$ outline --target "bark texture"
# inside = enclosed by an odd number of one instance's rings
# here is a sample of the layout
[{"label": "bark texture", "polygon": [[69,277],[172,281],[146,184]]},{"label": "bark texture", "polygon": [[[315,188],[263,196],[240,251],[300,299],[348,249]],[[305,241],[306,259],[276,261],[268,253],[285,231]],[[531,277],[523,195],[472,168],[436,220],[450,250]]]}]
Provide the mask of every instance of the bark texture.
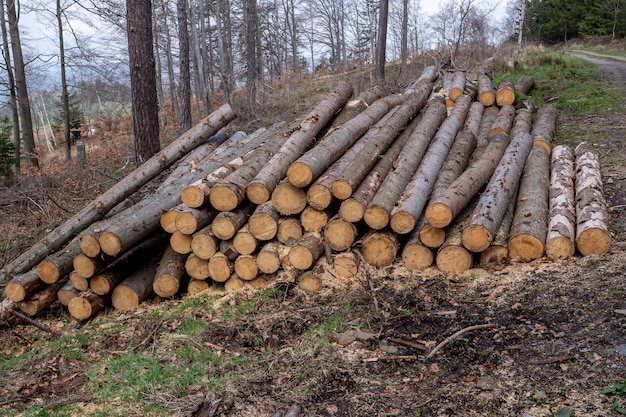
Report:
[{"label": "bark texture", "polygon": [[575,254],[575,229],[576,217],[574,187],[575,172],[574,167],[574,155],[572,149],[566,145],[558,145],[553,148],[551,155],[551,168],[549,198],[549,210],[548,225],[545,248],[547,256],[553,259],[567,259]]}]

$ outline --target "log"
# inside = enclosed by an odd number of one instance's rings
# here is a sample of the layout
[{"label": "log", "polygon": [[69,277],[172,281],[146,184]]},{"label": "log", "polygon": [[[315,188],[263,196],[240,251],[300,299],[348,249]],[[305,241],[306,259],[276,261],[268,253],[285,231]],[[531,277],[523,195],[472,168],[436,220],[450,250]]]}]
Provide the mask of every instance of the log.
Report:
[{"label": "log", "polygon": [[575,156],[576,180],[575,184],[576,208],[576,246],[580,253],[584,255],[602,254],[608,252],[611,246],[611,238],[608,225],[609,221],[608,209],[604,195],[599,156],[590,143],[583,142],[575,148]]},{"label": "log", "polygon": [[77,297],[73,298],[68,305],[68,310],[71,316],[79,320],[84,320],[91,317],[104,308],[108,304],[110,300],[108,296],[100,296],[91,291],[87,291],[82,293]]},{"label": "log", "polygon": [[90,235],[84,235],[79,237],[79,245],[81,250],[86,256],[91,257],[96,257],[100,252],[100,248],[98,240],[94,237]]},{"label": "log", "polygon": [[221,252],[217,252],[208,262],[208,274],[214,281],[219,282],[224,282],[229,279],[234,271],[233,260],[229,259],[225,254]]},{"label": "log", "polygon": [[406,88],[403,94],[408,95],[415,93],[424,82],[434,83],[439,77],[439,72],[438,67],[433,65],[434,66],[428,66],[424,67],[420,76],[416,81]]},{"label": "log", "polygon": [[495,102],[495,89],[494,89],[491,77],[483,71],[479,71],[477,75],[478,89],[478,99],[481,104],[486,107],[492,106]]},{"label": "log", "polygon": [[141,268],[130,275],[113,290],[111,297],[111,303],[116,310],[125,311],[131,310],[135,308],[141,303],[146,300],[154,294],[153,287],[153,282],[155,278],[155,274],[157,267],[157,260],[153,259]]},{"label": "log", "polygon": [[234,263],[234,271],[241,279],[246,281],[250,281],[258,277],[259,269],[255,257],[251,255],[239,255]]},{"label": "log", "polygon": [[391,265],[396,258],[400,245],[398,237],[395,233],[388,231],[375,231],[377,232],[372,232],[365,236],[362,243],[362,255],[367,264],[376,267],[383,267]]},{"label": "log", "polygon": [[184,264],[185,268],[185,271],[191,278],[199,280],[205,280],[211,276],[209,266],[212,259],[221,254],[218,252],[211,257],[211,259],[207,260],[198,257],[192,254],[188,256]]},{"label": "log", "polygon": [[76,271],[72,271],[69,275],[69,279],[72,284],[79,292],[86,291],[89,289],[89,279],[84,277],[77,272]]},{"label": "log", "polygon": [[489,247],[484,250],[480,255],[480,263],[482,266],[497,265],[503,265],[505,261],[509,258],[508,244],[510,231],[516,206],[519,187],[519,182],[515,188],[503,219],[495,234],[494,238]]},{"label": "log", "polygon": [[298,288],[303,291],[310,293],[316,294],[320,292],[323,286],[322,278],[319,273],[312,271],[304,271],[298,279]]},{"label": "log", "polygon": [[439,128],[446,115],[446,107],[440,99],[432,99],[424,110],[422,118],[409,137],[403,149],[395,161],[392,161],[392,166],[385,166],[392,169],[386,174],[382,173],[378,176],[385,178],[364,212],[363,219],[370,228],[377,230],[384,228],[389,222],[394,204],[399,200],[417,169],[433,137]]},{"label": "log", "polygon": [[334,210],[330,210],[328,207],[326,210],[317,210],[311,207],[306,207],[302,212],[300,216],[300,222],[304,231],[307,232],[321,232],[327,224]]},{"label": "log", "polygon": [[499,108],[495,106],[491,106],[484,109],[483,114],[478,132],[476,136],[477,143],[475,151],[470,159],[472,161],[479,158],[481,153],[487,146],[489,142],[488,134],[499,113]]},{"label": "log", "polygon": [[510,130],[509,134],[512,138],[521,133],[529,133],[532,125],[532,118],[533,116],[531,111],[525,108],[522,108],[517,110],[513,124]]},{"label": "log", "polygon": [[456,99],[454,108],[450,116],[444,120],[433,140],[421,163],[391,214],[390,224],[393,231],[402,234],[406,234],[412,231],[425,206],[429,194],[457,134],[464,122],[471,103],[471,98],[465,95]]},{"label": "log", "polygon": [[466,81],[466,76],[464,71],[455,71],[452,78],[452,82],[451,87],[448,94],[449,98],[453,101],[457,101],[455,100],[462,95],[465,89]]},{"label": "log", "polygon": [[[383,93],[382,89],[379,85],[375,85],[357,95],[357,97],[349,100],[339,113],[334,118],[326,131],[331,132],[340,127],[345,123],[349,121],[371,106],[374,102],[380,98]],[[353,96],[357,94],[357,86],[353,85]]]},{"label": "log", "polygon": [[192,248],[193,236],[176,231],[170,236],[169,243],[173,250],[181,254],[189,254],[192,252]]},{"label": "log", "polygon": [[375,137],[383,126],[388,123],[392,116],[398,111],[399,106],[392,109],[380,120],[364,135],[342,156],[336,161],[314,182],[309,187],[307,191],[307,201],[310,206],[321,211],[331,204],[333,198],[331,188],[334,181],[371,139]]},{"label": "log", "polygon": [[271,201],[269,201],[256,207],[255,211],[253,212],[248,220],[248,228],[251,234],[257,239],[261,241],[267,241],[272,239],[277,235],[279,224],[280,214]]},{"label": "log", "polygon": [[404,102],[407,96],[402,95],[393,95],[375,101],[362,112],[325,136],[317,145],[308,151],[289,166],[286,177],[293,186],[300,188],[308,186],[316,179],[349,148],[392,108]]},{"label": "log", "polygon": [[146,161],[129,175],[92,201],[78,213],[50,233],[14,260],[5,266],[0,272],[0,280],[19,274],[33,267],[49,254],[57,251],[79,232],[100,219],[115,206],[186,154],[203,143],[212,135],[236,117],[229,105],[225,104],[197,124],[165,148]]},{"label": "log", "polygon": [[250,287],[254,289],[263,289],[268,288],[269,284],[268,280],[263,277],[258,277],[249,281],[245,281],[245,284]]},{"label": "log", "polygon": [[16,303],[30,297],[46,287],[48,285],[40,279],[35,268],[20,275],[16,276],[8,282],[4,290],[6,297]]},{"label": "log", "polygon": [[42,280],[50,285],[68,274],[73,270],[73,258],[81,253],[79,238],[69,243],[67,246],[53,254],[48,256],[37,265],[37,272]]},{"label": "log", "polygon": [[73,264],[73,268],[77,273],[86,278],[90,278],[113,262],[116,258],[112,256],[107,255],[103,253],[95,258],[90,258],[85,255],[81,253],[74,257]]},{"label": "log", "polygon": [[232,274],[224,283],[224,286],[225,290],[229,292],[234,291],[238,291],[244,288],[245,284],[243,280],[241,280],[236,274]]},{"label": "log", "polygon": [[261,204],[269,200],[272,193],[277,184],[285,177],[289,165],[301,156],[306,150],[312,146],[316,136],[335,114],[350,98],[352,91],[350,84],[342,81],[338,83],[334,90],[311,111],[300,125],[299,129],[291,134],[279,151],[275,153],[265,166],[255,177],[246,188],[246,194],[249,200],[256,204]]},{"label": "log", "polygon": [[307,202],[306,192],[304,189],[295,187],[287,180],[282,180],[275,188],[271,195],[271,200],[275,208],[283,215],[294,215],[302,212],[306,206]]},{"label": "log", "polygon": [[[176,225],[176,218],[179,212],[183,207],[188,207],[182,203],[180,205],[176,206],[164,212],[161,216],[159,222],[162,229],[167,233],[173,233],[177,230]],[[97,242],[99,248],[99,243],[96,237],[90,235],[86,236],[93,239]]]},{"label": "log", "polygon": [[303,233],[303,228],[299,220],[290,216],[285,218],[281,218],[278,223],[278,230],[276,234],[276,238],[279,242],[283,244],[292,246],[302,237]]},{"label": "log", "polygon": [[278,271],[281,267],[283,263],[283,258],[287,257],[290,250],[290,247],[282,245],[275,241],[273,241],[265,244],[258,254],[257,253],[256,261],[259,271],[266,274],[272,274]]},{"label": "log", "polygon": [[576,217],[574,187],[575,172],[574,167],[574,155],[572,149],[566,145],[559,145],[552,148],[551,159],[551,167],[549,197],[549,214],[545,248],[547,256],[554,260],[570,258],[575,252],[575,229]]},{"label": "log", "polygon": [[199,280],[191,279],[188,284],[187,289],[187,293],[190,295],[195,295],[205,291],[207,291],[211,288],[211,284],[209,281],[205,280]]},{"label": "log", "polygon": [[68,280],[57,292],[57,298],[62,305],[67,306],[71,300],[79,295],[80,291]]},{"label": "log", "polygon": [[217,214],[214,208],[207,207],[203,207],[198,209],[192,208],[186,208],[177,213],[175,220],[176,229],[184,234],[190,235],[210,224],[213,221]]},{"label": "log", "polygon": [[500,134],[509,134],[511,128],[513,124],[514,117],[516,113],[515,108],[511,105],[504,105],[500,110],[487,136],[490,140],[494,136]]},{"label": "log", "polygon": [[499,81],[496,90],[496,104],[501,107],[508,105],[512,105],[515,101],[515,88],[513,82],[507,79],[503,79]]},{"label": "log", "polygon": [[273,155],[277,153],[289,135],[288,127],[286,122],[281,122],[276,124],[269,128],[265,134],[269,137],[264,144],[239,167],[211,188],[209,196],[209,201],[214,208],[220,211],[232,211],[242,203],[246,195],[246,187],[269,161]]},{"label": "log", "polygon": [[[430,248],[436,248],[440,247],[443,243],[445,239],[445,229],[439,228],[434,227],[427,221],[425,216],[422,216],[419,222],[417,227],[411,232],[411,236],[408,240],[415,240],[415,237],[422,244]],[[414,233],[417,236],[412,237]]]},{"label": "log", "polygon": [[462,244],[469,250],[473,252],[481,252],[488,248],[505,215],[510,202],[516,189],[532,146],[532,137],[527,133],[521,133],[512,139],[494,172],[485,190],[481,196],[462,234]]},{"label": "log", "polygon": [[541,258],[544,254],[547,231],[547,224],[549,197],[550,159],[549,153],[542,146],[534,146],[528,157],[520,183],[517,205],[509,235],[508,249],[510,258],[526,262],[535,259]]},{"label": "log", "polygon": [[541,107],[538,111],[536,119],[533,125],[532,134],[534,142],[534,145],[542,146],[550,154],[555,133],[558,115],[558,112],[554,104],[550,103]]},{"label": "log", "polygon": [[21,301],[18,305],[21,311],[30,316],[34,316],[48,308],[58,299],[57,294],[60,289],[68,282],[67,276],[62,279],[33,295],[27,300]]},{"label": "log", "polygon": [[152,285],[154,293],[161,297],[166,298],[173,296],[178,292],[185,273],[185,264],[187,257],[183,254],[178,253],[168,246],[161,257],[155,272]]},{"label": "log", "polygon": [[231,212],[220,212],[215,218],[212,223],[212,232],[218,239],[225,240],[231,239],[241,227],[247,223],[250,216],[255,210],[256,206],[251,203],[247,203]]},{"label": "log", "polygon": [[194,255],[202,259],[208,260],[214,255],[218,248],[218,240],[212,231],[212,225],[207,225],[192,236],[190,247]]},{"label": "log", "polygon": [[471,252],[462,245],[462,233],[466,226],[470,216],[476,205],[478,199],[475,199],[469,203],[450,226],[446,230],[446,239],[435,255],[435,264],[440,271],[448,273],[460,273],[466,271],[472,267],[473,263],[473,256]]},{"label": "log", "polygon": [[356,239],[358,234],[357,228],[353,223],[345,221],[338,216],[335,216],[327,223],[324,229],[324,240],[333,251],[344,251],[350,248]]},{"label": "log", "polygon": [[407,269],[414,271],[420,271],[432,265],[434,259],[433,250],[420,242],[419,234],[412,234],[402,250],[402,262]]},{"label": "log", "polygon": [[385,126],[381,127],[379,131],[371,140],[367,142],[359,152],[350,162],[337,178],[332,183],[331,189],[333,196],[341,200],[344,200],[351,196],[355,190],[378,160],[381,155],[390,147],[393,142],[407,125],[425,105],[432,88],[430,84],[425,83],[423,89],[406,100],[390,118]]},{"label": "log", "polygon": [[343,278],[352,278],[356,276],[359,271],[358,260],[355,255],[351,252],[344,252],[333,256],[333,269],[337,275]]},{"label": "log", "polygon": [[288,257],[290,264],[295,268],[299,270],[306,270],[312,267],[315,262],[324,253],[324,245],[322,236],[318,233],[305,233],[295,246],[292,247],[289,252]]},{"label": "log", "polygon": [[533,77],[529,76],[522,76],[514,83],[514,89],[515,93],[519,95],[526,96],[535,86],[535,81]]},{"label": "log", "polygon": [[258,245],[258,241],[252,234],[249,230],[248,225],[244,225],[235,235],[232,242],[235,251],[242,255],[250,255],[256,251]]}]

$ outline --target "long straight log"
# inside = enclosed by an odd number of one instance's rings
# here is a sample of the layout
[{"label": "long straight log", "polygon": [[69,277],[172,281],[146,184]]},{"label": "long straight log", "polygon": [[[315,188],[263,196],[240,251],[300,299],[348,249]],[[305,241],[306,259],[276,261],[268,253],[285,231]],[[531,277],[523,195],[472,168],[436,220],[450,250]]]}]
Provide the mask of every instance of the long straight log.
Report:
[{"label": "long straight log", "polygon": [[64,276],[70,273],[73,269],[73,259],[81,253],[80,244],[76,239],[62,249],[53,254],[48,256],[37,265],[37,272],[42,280],[43,281],[49,284],[55,283]]},{"label": "long straight log", "polygon": [[260,204],[268,201],[274,188],[286,174],[289,165],[302,155],[306,150],[312,146],[316,136],[340,108],[344,106],[352,94],[352,89],[350,84],[346,82],[340,82],[330,94],[311,111],[300,125],[299,129],[291,135],[277,153],[275,153],[265,166],[255,177],[246,188],[246,194],[249,200],[256,204]]},{"label": "long straight log", "polygon": [[350,147],[369,130],[371,126],[382,118],[391,108],[403,103],[407,97],[402,95],[394,95],[377,100],[362,112],[330,133],[314,147],[289,166],[286,177],[293,186],[301,188],[310,184],[316,179]]},{"label": "long straight log", "polygon": [[533,77],[529,76],[522,76],[514,83],[514,90],[516,94],[523,95],[527,95],[535,86],[535,81]]},{"label": "long straight log", "polygon": [[153,259],[152,261],[147,263],[140,269],[129,276],[122,282],[116,286],[111,295],[111,301],[114,308],[121,311],[127,311],[136,308],[142,302],[146,300],[154,294],[153,287],[153,282],[155,278],[155,272],[157,268],[157,260]]},{"label": "long straight log", "polygon": [[528,261],[542,257],[544,253],[546,240],[549,197],[550,157],[548,152],[542,146],[534,146],[528,157],[520,183],[519,188],[518,202],[511,227],[508,246],[510,258],[515,260]]},{"label": "long straight log", "polygon": [[515,108],[511,105],[504,105],[500,110],[488,134],[488,138],[492,137],[499,134],[510,134],[510,132],[516,112]]},{"label": "long straight log", "polygon": [[299,270],[306,270],[312,267],[315,262],[322,254],[324,251],[323,237],[318,233],[306,233],[298,242],[297,244],[290,249],[288,256],[290,264],[295,268]]},{"label": "long straight log", "polygon": [[51,306],[58,299],[57,292],[68,282],[67,276],[62,279],[30,297],[30,298],[19,303],[19,307],[21,311],[30,316],[34,316]]},{"label": "long straight log", "polygon": [[486,189],[481,196],[467,226],[463,231],[462,238],[463,245],[472,252],[481,252],[489,247],[505,215],[511,199],[524,170],[525,163],[532,146],[532,137],[526,133],[521,133],[512,139],[490,180]]},{"label": "long straight log", "polygon": [[519,187],[519,183],[518,183],[507,208],[503,219],[495,234],[493,241],[490,244],[480,255],[480,264],[483,266],[503,265],[505,261],[509,258],[509,254],[508,245],[510,232],[516,207]]},{"label": "long straight log", "polygon": [[444,120],[426,154],[398,203],[392,212],[390,222],[392,230],[401,234],[406,234],[412,231],[426,204],[427,199],[456,136],[464,122],[471,104],[471,98],[465,95],[456,99],[454,108],[450,116]]},{"label": "long straight log", "polygon": [[553,148],[551,155],[551,168],[549,198],[549,214],[546,241],[546,255],[553,259],[567,259],[575,254],[575,227],[576,217],[574,187],[575,172],[574,167],[574,155],[571,147],[564,145],[558,145]]},{"label": "long straight log", "polygon": [[159,296],[165,298],[173,296],[178,292],[184,276],[185,270],[185,261],[187,257],[174,251],[171,247],[167,246],[161,258],[154,274],[154,278],[152,283],[153,291]]},{"label": "long straight log", "polygon": [[76,233],[100,219],[116,205],[189,152],[203,143],[212,135],[236,117],[229,105],[225,104],[169,145],[149,159],[129,175],[91,202],[78,213],[47,235],[37,243],[3,268],[0,272],[0,279],[5,279],[25,271],[33,267],[50,253],[55,252],[68,242]]},{"label": "long straight log", "polygon": [[48,285],[40,279],[35,268],[23,274],[17,276],[7,283],[4,291],[7,298],[14,302],[20,302],[36,293]]},{"label": "long straight log", "polygon": [[451,88],[448,95],[452,101],[456,101],[456,99],[462,95],[465,89],[466,81],[466,76],[464,71],[455,71],[453,75]]},{"label": "long straight log", "polygon": [[[338,114],[333,119],[326,131],[331,132],[340,127],[345,123],[352,119],[372,105],[375,101],[379,99],[383,93],[382,87],[376,85],[362,92],[355,98],[350,99]],[[352,89],[356,90],[354,84]]]},{"label": "long straight log", "polygon": [[576,245],[581,254],[586,255],[607,253],[611,248],[611,238],[608,226],[609,218],[607,206],[604,196],[600,166],[600,161],[597,153],[590,143],[583,142],[575,148],[576,186],[575,192],[576,198]]},{"label": "long straight log", "polygon": [[529,133],[532,125],[532,118],[533,116],[531,111],[525,108],[522,108],[517,110],[514,121],[509,134],[512,138],[521,133]]},{"label": "long straight log", "polygon": [[556,130],[558,116],[558,112],[554,104],[550,103],[541,107],[538,111],[536,119],[533,125],[532,134],[534,142],[534,145],[542,146],[550,154],[554,137]]},{"label": "long straight log", "polygon": [[212,233],[218,238],[224,240],[229,240],[235,235],[237,231],[247,223],[250,216],[256,208],[256,206],[250,202],[239,207],[235,210],[231,212],[220,212],[215,218],[212,223]]},{"label": "long straight log", "polygon": [[478,99],[481,104],[486,107],[492,106],[495,102],[495,89],[494,89],[491,77],[483,71],[479,71],[477,75],[478,89]]},{"label": "long straight log", "polygon": [[503,79],[499,81],[496,90],[496,104],[501,107],[508,105],[512,105],[515,101],[515,88],[513,82],[507,79]]},{"label": "long straight log", "polygon": [[90,318],[110,303],[110,296],[100,296],[91,291],[86,291],[71,300],[68,305],[68,310],[71,316],[79,320],[84,320]]},{"label": "long straight log", "polygon": [[401,153],[393,164],[393,168],[384,178],[375,195],[365,210],[363,217],[369,227],[376,230],[380,230],[388,224],[394,205],[402,195],[419,165],[433,137],[439,128],[447,113],[446,107],[440,98],[435,98],[430,101],[424,110],[422,118],[409,137]]}]

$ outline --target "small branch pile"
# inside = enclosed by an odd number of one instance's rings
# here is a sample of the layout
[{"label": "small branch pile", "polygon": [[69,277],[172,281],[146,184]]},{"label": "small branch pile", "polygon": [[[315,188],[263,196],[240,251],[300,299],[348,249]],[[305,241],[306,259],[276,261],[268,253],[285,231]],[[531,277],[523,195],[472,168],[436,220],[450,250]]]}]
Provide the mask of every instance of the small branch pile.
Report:
[{"label": "small branch pile", "polygon": [[[450,87],[433,93],[439,75],[435,67],[427,67],[420,78],[402,93],[380,98],[380,89],[371,89],[350,102],[351,84],[342,81],[295,127],[282,122],[247,135],[238,133],[229,138],[224,127],[235,117],[228,106],[223,106],[2,270],[9,280],[0,309],[0,319],[6,318],[6,310],[18,307],[33,316],[58,299],[78,319],[87,319],[109,304],[120,310],[130,309],[152,296],[171,297],[182,291],[196,293],[219,281],[228,289],[241,288],[246,282],[256,287],[267,285],[267,278],[279,274],[314,293],[321,288],[320,259],[325,257],[339,276],[355,277],[361,259],[375,268],[391,265],[399,255],[406,268],[419,271],[435,263],[442,272],[460,272],[472,268],[475,254],[480,254],[480,264],[501,263],[508,259],[527,261],[546,255],[556,260],[572,256],[577,248],[582,255],[607,252],[611,244],[598,157],[590,145],[551,147],[558,115],[554,105],[539,108],[535,122],[529,109],[514,107],[516,91],[527,94],[535,82],[523,76],[519,86],[504,81],[495,89],[488,73],[479,72],[477,88],[460,71],[452,75]],[[164,169],[179,164],[155,192],[129,208],[115,212],[114,207]]]}]

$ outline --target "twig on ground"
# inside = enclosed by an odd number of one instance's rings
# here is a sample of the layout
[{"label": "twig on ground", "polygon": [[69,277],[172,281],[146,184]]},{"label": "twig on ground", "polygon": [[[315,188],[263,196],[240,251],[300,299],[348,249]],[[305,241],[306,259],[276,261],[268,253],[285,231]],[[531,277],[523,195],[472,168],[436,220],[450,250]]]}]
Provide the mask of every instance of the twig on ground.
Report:
[{"label": "twig on ground", "polygon": [[141,346],[145,344],[151,339],[153,339],[154,336],[160,327],[161,327],[165,320],[161,320],[143,341],[133,348],[134,351],[137,351]]},{"label": "twig on ground", "polygon": [[40,329],[41,330],[46,332],[56,337],[57,333],[48,327],[13,309],[9,309],[8,312],[13,315],[26,322]]},{"label": "twig on ground", "polygon": [[426,356],[426,360],[430,359],[433,356],[442,348],[447,344],[464,334],[471,331],[492,328],[497,325],[491,323],[489,324],[475,325],[460,330],[445,339],[438,345]]},{"label": "twig on ground", "polygon": [[418,356],[412,355],[396,355],[394,356],[385,356],[369,358],[363,359],[363,362],[367,362],[365,363],[372,362],[384,361],[399,360],[416,360]]},{"label": "twig on ground", "polygon": [[377,299],[375,295],[375,291],[371,280],[371,276],[368,265],[363,256],[359,250],[352,251],[356,254],[362,264],[365,271],[366,278],[371,296],[373,301],[376,312],[380,315],[380,311]]}]

